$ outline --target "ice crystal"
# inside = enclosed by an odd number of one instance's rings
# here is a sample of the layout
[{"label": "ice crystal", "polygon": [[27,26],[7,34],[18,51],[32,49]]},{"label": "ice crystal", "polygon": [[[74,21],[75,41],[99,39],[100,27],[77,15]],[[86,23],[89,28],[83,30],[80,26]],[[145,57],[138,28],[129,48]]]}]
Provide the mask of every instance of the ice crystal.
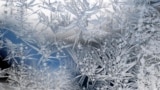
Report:
[{"label": "ice crystal", "polygon": [[159,79],[160,75],[160,45],[160,30],[159,32],[160,24],[160,0],[108,0],[108,2],[101,0],[58,0],[1,0],[1,5],[3,9],[0,12],[1,13],[0,20],[0,53],[0,58],[3,63],[6,62],[11,67],[3,68],[0,65],[0,80],[2,79],[5,81],[0,83],[0,89],[3,90],[73,90],[153,90],[160,90],[160,84]]}]

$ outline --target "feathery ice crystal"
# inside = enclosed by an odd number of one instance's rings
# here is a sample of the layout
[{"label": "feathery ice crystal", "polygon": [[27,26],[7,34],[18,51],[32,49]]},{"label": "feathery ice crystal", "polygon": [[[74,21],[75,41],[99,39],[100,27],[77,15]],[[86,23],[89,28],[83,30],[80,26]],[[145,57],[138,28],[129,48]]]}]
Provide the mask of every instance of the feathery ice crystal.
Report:
[{"label": "feathery ice crystal", "polygon": [[0,19],[0,50],[3,54],[0,53],[0,58],[2,62],[7,62],[10,67],[6,68],[0,67],[0,80],[5,79],[0,85],[0,90],[153,90],[160,90],[160,21],[160,0],[108,0],[108,2],[101,0],[95,0],[95,3],[91,0],[17,0],[2,0],[0,1],[2,9]]}]

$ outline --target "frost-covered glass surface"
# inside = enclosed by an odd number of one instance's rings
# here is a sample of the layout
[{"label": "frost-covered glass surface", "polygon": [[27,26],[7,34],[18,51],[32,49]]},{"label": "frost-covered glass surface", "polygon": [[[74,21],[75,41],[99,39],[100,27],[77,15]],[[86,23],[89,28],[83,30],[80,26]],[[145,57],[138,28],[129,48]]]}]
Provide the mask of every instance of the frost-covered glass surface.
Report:
[{"label": "frost-covered glass surface", "polygon": [[91,0],[0,0],[1,9],[0,10],[0,90],[160,90],[160,0]]}]

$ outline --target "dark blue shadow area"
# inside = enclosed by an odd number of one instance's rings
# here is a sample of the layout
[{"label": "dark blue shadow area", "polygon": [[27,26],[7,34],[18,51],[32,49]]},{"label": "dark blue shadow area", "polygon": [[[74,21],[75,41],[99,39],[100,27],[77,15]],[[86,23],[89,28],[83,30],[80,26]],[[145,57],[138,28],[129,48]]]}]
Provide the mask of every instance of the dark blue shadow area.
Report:
[{"label": "dark blue shadow area", "polygon": [[0,51],[0,68],[3,69],[9,68],[11,65],[11,63],[9,63],[6,61],[3,60],[6,58],[7,54],[7,49],[5,48],[1,48]]},{"label": "dark blue shadow area", "polygon": [[[37,68],[41,68],[41,64],[38,64],[39,60],[41,57],[42,56],[37,54],[38,52],[29,46],[24,42],[20,39],[22,38],[18,38],[13,32],[3,29],[0,29],[1,32],[4,33],[5,33],[3,37],[4,41],[4,45],[6,43],[5,40],[6,39],[10,40],[13,44],[22,44],[26,46],[27,46],[30,51],[29,54],[34,56],[31,57],[36,59],[32,60],[26,60],[25,63],[26,65],[30,65],[36,67]],[[55,60],[57,59],[50,61],[52,62],[47,62],[47,64],[49,67],[55,69],[53,68],[58,68],[60,64],[59,60]],[[7,52],[8,49],[7,48],[4,48],[0,50],[0,57],[1,55],[3,60],[7,55],[8,50]],[[6,66],[6,68],[9,67],[12,62],[9,63],[5,62],[1,63],[0,61],[0,67],[1,67],[5,68]],[[20,63],[20,59],[16,58],[18,62],[19,63]]]},{"label": "dark blue shadow area", "polygon": [[[8,49],[4,48],[1,48],[0,51],[0,68],[1,70],[6,69],[11,67],[11,63],[9,63],[6,61],[3,60],[6,58],[7,54],[6,50]],[[7,73],[3,73],[5,74],[3,75],[7,77],[0,77],[0,82],[6,82],[8,78],[7,79],[8,74]]]}]

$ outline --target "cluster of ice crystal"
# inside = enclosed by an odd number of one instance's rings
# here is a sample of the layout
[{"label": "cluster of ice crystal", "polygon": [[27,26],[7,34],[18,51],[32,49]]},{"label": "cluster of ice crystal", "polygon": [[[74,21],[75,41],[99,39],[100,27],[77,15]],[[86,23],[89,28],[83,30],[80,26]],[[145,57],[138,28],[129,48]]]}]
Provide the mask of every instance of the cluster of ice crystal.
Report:
[{"label": "cluster of ice crystal", "polygon": [[160,88],[160,39],[160,0],[111,0],[107,3],[102,0],[97,0],[94,2],[91,0],[60,0],[62,1],[54,0],[43,0],[39,1],[35,0],[1,0],[3,10],[1,11],[0,24],[0,52],[4,52],[2,56],[0,53],[0,59],[10,64],[10,67],[0,69],[0,79],[6,79],[5,84],[3,81],[0,85],[0,90],[153,90],[159,90]]}]

